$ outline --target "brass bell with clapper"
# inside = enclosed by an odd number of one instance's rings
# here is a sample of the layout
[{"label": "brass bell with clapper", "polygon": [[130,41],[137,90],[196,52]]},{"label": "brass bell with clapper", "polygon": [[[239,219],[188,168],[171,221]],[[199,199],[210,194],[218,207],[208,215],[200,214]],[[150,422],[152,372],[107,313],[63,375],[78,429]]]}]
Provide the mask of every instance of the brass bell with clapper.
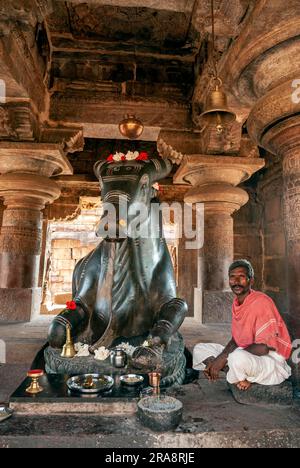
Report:
[{"label": "brass bell with clapper", "polygon": [[204,112],[200,116],[198,122],[203,127],[214,126],[219,134],[225,130],[225,127],[233,123],[236,119],[236,114],[229,109],[227,102],[227,97],[225,93],[222,88],[222,80],[218,77],[214,77],[212,81],[214,82],[213,90],[209,94],[206,104]]}]

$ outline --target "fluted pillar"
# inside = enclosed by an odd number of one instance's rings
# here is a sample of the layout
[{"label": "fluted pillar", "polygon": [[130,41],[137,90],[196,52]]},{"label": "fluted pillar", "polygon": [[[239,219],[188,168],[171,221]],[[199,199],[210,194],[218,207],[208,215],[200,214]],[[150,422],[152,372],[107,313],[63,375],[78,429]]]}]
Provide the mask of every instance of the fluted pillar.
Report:
[{"label": "fluted pillar", "polygon": [[38,286],[42,238],[42,211],[47,203],[51,203],[60,196],[60,188],[50,177],[57,173],[71,173],[71,168],[67,160],[57,145],[0,143],[0,195],[3,199],[5,207],[0,235],[0,321],[29,321],[33,314],[37,312],[40,305],[41,290]]},{"label": "fluted pillar", "polygon": [[228,278],[228,269],[234,257],[234,234],[232,214],[246,204],[249,198],[247,192],[236,185],[246,180],[255,172],[264,166],[264,160],[257,158],[246,158],[223,156],[201,155],[185,156],[182,164],[174,178],[174,183],[188,183],[193,187],[185,194],[185,203],[204,203],[204,244],[199,256],[198,283],[198,293],[201,297],[198,302],[202,303],[202,319],[203,323],[212,322],[230,322],[231,314],[232,294],[229,287]]}]

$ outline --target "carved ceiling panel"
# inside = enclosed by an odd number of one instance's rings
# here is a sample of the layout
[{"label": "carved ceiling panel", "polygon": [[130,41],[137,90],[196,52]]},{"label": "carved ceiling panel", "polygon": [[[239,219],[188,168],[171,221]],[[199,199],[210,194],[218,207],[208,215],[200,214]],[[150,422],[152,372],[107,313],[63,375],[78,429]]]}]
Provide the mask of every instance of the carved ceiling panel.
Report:
[{"label": "carved ceiling panel", "polygon": [[74,37],[82,39],[92,39],[107,42],[118,42],[136,44],[149,44],[167,48],[174,48],[183,47],[188,43],[196,39],[199,34],[190,27],[191,23],[191,12],[179,12],[158,10],[142,7],[130,8],[107,5],[98,5],[85,3],[75,4],[68,2],[64,5],[58,1],[58,11],[55,7],[55,13],[50,17],[49,22],[51,30],[57,32],[70,32]]}]

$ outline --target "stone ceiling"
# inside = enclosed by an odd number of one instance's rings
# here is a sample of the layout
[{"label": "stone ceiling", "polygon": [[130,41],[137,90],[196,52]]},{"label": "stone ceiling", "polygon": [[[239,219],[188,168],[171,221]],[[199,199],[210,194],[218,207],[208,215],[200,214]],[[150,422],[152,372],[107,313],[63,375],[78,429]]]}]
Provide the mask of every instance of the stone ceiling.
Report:
[{"label": "stone ceiling", "polygon": [[[186,109],[192,96],[195,79],[195,63],[203,42],[200,32],[196,30],[192,23],[194,0],[182,1],[171,2],[171,9],[163,2],[150,2],[149,6],[136,6],[144,2],[109,2],[105,1],[89,3],[54,1],[54,14],[47,18],[53,50],[51,69],[50,89],[52,96],[50,114],[52,120],[88,121],[97,126],[86,125],[86,132],[90,136],[99,131],[99,118],[93,114],[94,104],[103,104],[96,111],[102,115],[104,106],[106,124],[113,125],[122,118],[122,111],[140,104],[142,117],[152,127],[160,126],[163,110],[169,104],[178,109],[178,113],[172,124],[176,126],[187,125]],[[152,108],[153,103],[159,105],[155,113]],[[77,104],[74,111],[74,98]]]},{"label": "stone ceiling", "polygon": [[[196,129],[193,113],[201,107],[212,70],[209,60],[209,45],[211,41],[211,23],[210,0],[94,0],[90,1],[36,0],[0,0],[0,77],[4,79],[7,86],[7,99],[6,120],[15,120],[24,117],[19,129],[12,125],[10,130],[4,129],[2,137],[13,139],[13,135],[22,135],[22,139],[45,141],[44,134],[50,139],[50,130],[56,127],[82,128],[85,138],[119,138],[118,125],[125,113],[134,113],[143,121],[145,128],[143,140],[156,141],[161,130],[192,132]],[[217,60],[222,60],[232,41],[239,35],[241,27],[253,5],[254,0],[215,0]],[[49,130],[38,132],[42,125]]]}]

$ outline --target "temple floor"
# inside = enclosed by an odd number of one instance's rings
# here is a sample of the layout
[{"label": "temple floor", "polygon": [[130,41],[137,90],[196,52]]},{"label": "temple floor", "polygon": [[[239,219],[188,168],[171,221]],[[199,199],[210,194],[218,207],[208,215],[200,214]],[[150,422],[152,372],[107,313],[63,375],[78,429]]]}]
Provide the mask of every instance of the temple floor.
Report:
[{"label": "temple floor", "polygon": [[[271,405],[260,406],[242,405],[235,402],[223,376],[216,384],[209,383],[201,374],[199,380],[174,390],[174,396],[183,402],[184,409],[183,420],[175,432],[163,433],[155,433],[141,426],[137,421],[135,415],[120,415],[114,414],[110,416],[77,413],[69,414],[43,414],[15,413],[12,418],[0,423],[0,447],[83,447],[128,448],[140,447],[159,448],[244,447],[300,447],[300,406],[297,402],[290,407]],[[0,337],[7,341],[7,364],[0,366],[0,402],[8,402],[9,396],[25,377],[28,367],[36,352],[44,342],[49,322],[47,318],[28,324],[15,325],[7,324],[0,326]],[[199,341],[226,343],[230,334],[230,325],[199,325],[192,319],[186,319],[181,331],[190,350]]]}]

